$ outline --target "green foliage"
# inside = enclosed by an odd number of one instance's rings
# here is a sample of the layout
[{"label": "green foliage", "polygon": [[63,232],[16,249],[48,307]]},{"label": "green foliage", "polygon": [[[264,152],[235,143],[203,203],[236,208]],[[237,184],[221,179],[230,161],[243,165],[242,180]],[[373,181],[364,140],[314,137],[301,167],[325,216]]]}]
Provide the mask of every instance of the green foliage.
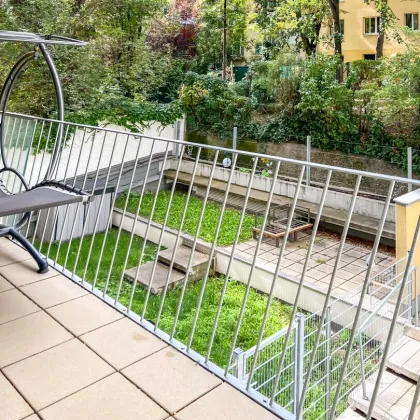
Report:
[{"label": "green foliage", "polygon": [[195,122],[203,126],[217,126],[222,129],[227,126],[240,125],[247,123],[250,117],[252,109],[251,99],[238,95],[229,83],[213,75],[200,75],[191,72],[186,74],[184,85],[180,95],[180,99],[183,109],[187,113],[192,114],[195,118]]},{"label": "green foliage", "polygon": [[[169,206],[170,210],[167,222],[167,226],[178,230],[181,225],[182,216],[185,206],[187,197],[185,194],[175,193],[170,203],[170,192],[166,191],[162,191],[158,193],[155,210],[151,219],[158,223],[163,223]],[[222,220],[221,226],[217,240],[217,245],[229,245],[233,244],[239,223],[241,212],[233,209],[225,209]],[[215,203],[207,202],[202,224],[198,237],[203,240],[212,243],[213,241],[220,214],[221,206]],[[190,235],[195,236],[203,204],[201,200],[194,197],[190,197],[184,222],[181,230]],[[132,213],[136,213],[140,197],[138,193],[131,193],[127,200],[126,193],[121,194],[116,203],[116,207],[123,208],[127,202],[127,210]],[[144,194],[139,214],[146,217],[150,217],[153,204],[155,197],[155,193],[148,192]],[[252,237],[252,229],[254,222],[254,218],[250,216],[246,215],[243,222],[239,239],[241,241],[246,241]]]}]

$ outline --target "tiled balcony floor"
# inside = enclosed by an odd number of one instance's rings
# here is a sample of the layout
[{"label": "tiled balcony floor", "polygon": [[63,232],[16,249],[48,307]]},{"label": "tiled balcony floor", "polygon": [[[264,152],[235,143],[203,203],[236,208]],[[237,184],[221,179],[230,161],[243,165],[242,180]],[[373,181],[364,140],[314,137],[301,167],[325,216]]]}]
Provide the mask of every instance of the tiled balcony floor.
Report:
[{"label": "tiled balcony floor", "polygon": [[42,275],[35,272],[35,265],[28,253],[5,239],[0,239],[0,420],[7,420],[74,420],[135,420],[162,420],[166,419],[189,420],[244,420],[248,419],[275,420],[275,416],[177,351],[54,270]]}]

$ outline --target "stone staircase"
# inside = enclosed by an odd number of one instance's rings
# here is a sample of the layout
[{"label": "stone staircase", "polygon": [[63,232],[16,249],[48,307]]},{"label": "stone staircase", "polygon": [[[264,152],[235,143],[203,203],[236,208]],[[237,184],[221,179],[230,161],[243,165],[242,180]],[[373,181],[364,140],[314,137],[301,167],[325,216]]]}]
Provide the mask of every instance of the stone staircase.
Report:
[{"label": "stone staircase", "polygon": [[[184,241],[184,243],[176,249],[174,261],[169,280],[169,290],[173,288],[184,280],[187,273],[188,265],[192,250],[192,244],[188,241]],[[157,257],[158,259],[152,284],[151,293],[156,294],[161,294],[164,289],[165,284],[168,277],[169,271],[174,249],[170,248],[160,252]],[[194,252],[190,272],[188,278],[188,282],[199,280],[204,278],[209,260],[209,256],[204,249],[197,247]],[[148,289],[153,270],[154,260],[140,266],[137,276],[137,280],[138,284]],[[124,271],[124,277],[132,283],[135,279],[138,267],[133,267]],[[210,275],[214,274],[214,257],[210,269]]]},{"label": "stone staircase", "polygon": [[[420,344],[418,330],[410,327],[412,331],[408,335],[406,334],[397,348],[393,350],[386,363],[386,370],[382,376],[381,383],[373,414],[373,418],[379,420],[408,420],[409,414],[420,372]],[[362,387],[360,386],[353,391],[349,396],[349,401],[350,407],[339,416],[339,420],[350,420],[358,418],[364,418],[368,411],[376,380],[377,375],[376,373],[366,380],[367,399],[363,399]],[[413,419],[420,419],[420,402],[418,402],[417,409]]]}]

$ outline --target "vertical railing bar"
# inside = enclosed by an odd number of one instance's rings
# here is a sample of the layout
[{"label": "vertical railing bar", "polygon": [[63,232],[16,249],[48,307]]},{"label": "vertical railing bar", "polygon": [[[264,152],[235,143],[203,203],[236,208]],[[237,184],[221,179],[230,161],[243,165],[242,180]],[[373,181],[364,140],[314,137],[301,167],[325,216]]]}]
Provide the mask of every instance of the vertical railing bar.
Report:
[{"label": "vertical railing bar", "polygon": [[[37,126],[38,120],[35,120],[35,123],[34,130],[31,137],[30,143],[28,146],[28,153],[24,168],[21,172],[25,178],[25,173],[27,168],[27,164],[30,157],[32,145],[35,135],[35,131]],[[14,217],[13,226],[16,222],[17,215],[14,216]],[[23,191],[22,190],[23,185],[21,185],[19,192]],[[28,224],[29,226],[30,219],[29,217]],[[28,120],[28,124],[29,122],[31,120]],[[27,132],[25,135],[25,139],[26,137],[26,136]]]},{"label": "vertical railing bar", "polygon": [[[41,140],[45,124],[45,121],[42,121],[42,124],[37,146],[34,159],[31,170],[28,180],[29,185],[31,185],[32,178],[36,164],[38,156]],[[33,214],[31,211],[29,219],[26,229],[25,237],[28,237],[31,221]]]},{"label": "vertical railing bar", "polygon": [[330,305],[330,300],[333,288],[334,279],[339,265],[350,225],[352,216],[356,202],[362,176],[358,175],[356,181],[345,225],[342,233],[336,260],[333,270],[329,287],[325,299],[320,320],[320,326],[317,331],[317,335],[313,344],[313,349],[311,354],[306,376],[303,386],[301,398],[300,396],[298,408],[296,415],[298,419],[301,417],[305,399],[305,392],[308,387],[311,374],[315,360],[317,350],[322,332],[322,326],[326,316],[327,309]]},{"label": "vertical railing bar", "polygon": [[[75,261],[73,267],[72,272],[72,276],[74,276],[76,271],[85,234],[88,223],[87,221],[89,217],[90,211],[92,207],[92,202],[88,202],[85,216],[85,220],[82,229],[81,236],[79,240],[79,243]],[[94,195],[101,168],[100,163],[101,162],[106,142],[106,134],[104,134],[104,139],[99,156],[98,163],[92,188],[92,195]],[[112,166],[112,161],[113,155],[115,148],[115,143],[116,139],[115,138],[110,160],[110,165],[108,169],[108,174]],[[102,193],[104,194],[106,189],[106,185],[104,185],[104,189]],[[95,221],[99,220],[99,212],[97,217]],[[87,262],[85,267],[87,267]],[[84,281],[82,278],[82,282]]]},{"label": "vertical railing bar", "polygon": [[[55,229],[56,219],[58,218],[59,208],[55,206],[54,218],[51,231],[50,239],[47,250],[47,258],[48,258],[53,236]],[[52,208],[48,208],[47,210],[46,221],[44,225],[44,226],[41,238],[40,249],[43,242],[46,230],[50,216],[50,213]],[[61,156],[65,143],[65,141],[63,141],[60,146],[61,147],[61,151],[59,152],[58,157],[61,158]],[[57,160],[56,164],[55,164],[57,168],[57,172],[56,175],[58,175],[59,160]],[[66,137],[65,135],[64,140],[67,136],[69,126],[67,124]],[[63,124],[59,123],[60,127]],[[63,182],[65,182],[65,178],[64,177]],[[59,130],[61,131],[61,127]],[[52,173],[51,176],[53,175]]]},{"label": "vertical railing bar", "polygon": [[414,289],[415,303],[414,307],[415,313],[415,326],[418,327],[419,327],[419,311],[418,298],[419,300],[418,291],[418,284],[417,271],[417,267],[415,266],[413,271],[414,277]]},{"label": "vertical railing bar", "polygon": [[[156,193],[153,202],[143,241],[139,259],[140,262],[143,258],[145,247],[147,243],[150,227],[152,223],[154,213],[158,195],[161,187],[162,180],[164,177],[164,173],[169,152],[169,147],[170,143],[167,141],[164,158],[162,164],[162,168],[156,189]],[[117,304],[119,299],[123,282],[124,276],[128,261],[129,257],[129,252],[127,252],[125,258],[119,282],[115,299],[113,304]],[[131,232],[128,246],[128,250],[131,250],[132,242],[133,242],[137,216],[140,210],[140,207],[138,207],[137,211],[134,215],[133,226]],[[147,303],[148,297],[146,292],[144,307],[147,307]],[[142,320],[144,315],[143,313],[141,318]]]},{"label": "vertical railing bar", "polygon": [[[104,289],[102,295],[104,298],[107,292],[112,270],[114,264],[118,246],[121,234],[129,200],[138,164],[142,142],[142,138],[138,141],[138,146],[136,154],[135,163],[132,172],[128,188],[124,205],[123,211],[118,229],[116,241],[114,247],[108,272],[105,282]],[[153,156],[153,152],[155,141],[153,138],[148,163],[146,174],[143,181],[144,184],[147,184],[151,163]],[[130,249],[127,249],[127,256],[130,252]],[[134,219],[132,223],[135,223]],[[142,263],[140,261],[139,265]],[[117,195],[117,191],[115,195]]]},{"label": "vertical railing bar", "polygon": [[[106,193],[106,191],[112,167],[112,161],[114,154],[117,142],[118,134],[115,134],[113,145],[109,161],[108,169],[101,196],[98,211],[98,215],[95,221],[95,223],[87,256],[83,275],[82,278],[82,283],[84,283],[86,277],[91,255],[93,248],[97,230],[99,222],[99,217],[102,209],[103,203]],[[83,242],[83,236],[80,241]],[[92,194],[94,193],[92,190]],[[112,209],[109,210],[112,211]]]},{"label": "vertical railing bar", "polygon": [[[70,234],[69,240],[67,244],[67,248],[63,266],[64,268],[68,268],[67,267],[68,258],[70,254],[71,246],[73,240],[74,230],[75,230],[80,209],[83,205],[81,203],[77,203],[76,209]],[[83,190],[85,189],[86,183],[88,176],[89,170],[89,166],[91,161],[92,155],[94,149],[94,145],[96,138],[97,130],[95,130],[92,141],[92,143],[88,158],[81,188]],[[101,152],[102,154],[103,147],[106,141],[106,137],[104,134],[103,146],[102,144]],[[100,167],[101,156],[100,154],[98,161],[97,167]],[[76,183],[77,175],[75,175],[74,184]]]},{"label": "vertical railing bar", "polygon": [[[77,269],[78,262],[79,260],[84,238],[87,226],[88,226],[88,221],[90,210],[92,207],[92,202],[88,202],[83,225],[75,260],[72,271],[72,276],[74,276]],[[104,134],[104,139],[99,156],[98,163],[93,184],[91,193],[94,195],[101,168],[100,163],[101,162],[106,142],[106,134]],[[108,175],[110,171],[112,166],[112,160],[115,147],[116,138],[115,137],[113,147],[110,159],[110,164],[108,168]],[[95,222],[95,226],[97,226],[97,222],[99,219],[99,212]],[[106,188],[105,184],[102,194],[102,197],[104,196]],[[85,270],[87,267],[88,261],[86,261]],[[91,246],[93,243],[93,237],[92,239]],[[82,284],[84,280],[82,277]],[[102,205],[102,198],[101,202]]]},{"label": "vertical railing bar", "polygon": [[[365,296],[367,292],[369,281],[374,264],[379,244],[385,224],[386,218],[392,197],[395,184],[395,181],[391,181],[389,187],[386,199],[384,203],[384,207],[372,250],[368,267],[362,289],[359,303],[355,315],[347,349],[344,359],[341,372],[337,386],[330,415],[330,419],[333,420],[334,415],[339,401],[341,388],[344,380],[345,373],[348,363],[354,339],[356,334]],[[403,287],[400,288],[403,292]]]},{"label": "vertical railing bar", "polygon": [[[99,256],[99,258],[95,272],[95,275],[92,284],[92,291],[96,286],[96,284],[101,264],[106,242],[112,221],[113,214],[113,210],[118,193],[120,183],[126,155],[130,135],[127,135],[123,154],[117,182],[113,196],[110,209],[111,210],[108,219],[107,224],[107,228],[104,235]],[[122,225],[123,220],[121,220]],[[104,139],[105,142],[105,136]]]},{"label": "vertical railing bar", "polygon": [[[14,145],[11,159],[10,160],[8,156],[7,158],[10,163],[11,167],[14,167],[14,159],[18,144],[18,143],[22,128],[23,120],[21,120],[19,126],[18,133],[15,144]],[[8,184],[10,176],[10,172],[8,172],[7,175],[7,180],[5,184],[9,188]]]},{"label": "vertical railing bar", "polygon": [[368,399],[367,395],[366,382],[366,376],[364,362],[364,352],[362,340],[362,331],[359,331],[358,335],[359,353],[360,361],[361,377],[362,393],[363,399],[367,400]]},{"label": "vertical railing bar", "polygon": [[[408,420],[412,420],[415,419],[416,409],[417,411],[417,406],[420,394],[420,378],[418,378],[414,394],[412,403],[410,408],[410,412],[408,418]],[[420,372],[417,372],[417,375],[420,375]]]},{"label": "vertical railing bar", "polygon": [[[293,320],[296,316],[301,292],[312,252],[319,225],[327,194],[332,174],[332,170],[328,170],[327,177],[323,191],[312,233],[306,256],[300,280],[296,294],[290,319]],[[274,383],[273,390],[270,400],[271,406],[274,402],[275,391],[277,388],[286,354],[287,350],[287,346],[285,346],[282,351]],[[287,330],[285,342],[288,343],[292,329],[292,323],[289,323],[288,330]],[[286,235],[284,240],[287,240]]]},{"label": "vertical railing bar", "polygon": [[[15,125],[17,118],[15,117],[10,117],[5,121],[7,121],[6,126],[5,135],[5,139],[9,138],[10,139],[12,138],[8,136],[8,133],[10,125],[10,120],[13,120],[13,126]],[[1,125],[5,119],[6,116],[2,117],[1,122],[0,121]],[[6,142],[4,146],[6,150],[7,147]],[[9,143],[10,145],[10,140]]]},{"label": "vertical railing bar", "polygon": [[[181,221],[179,225],[179,229],[175,241],[174,249],[172,253],[171,263],[169,265],[168,275],[166,277],[165,285],[160,302],[159,309],[156,319],[155,330],[158,328],[163,309],[165,303],[166,295],[168,291],[169,283],[171,276],[174,264],[176,252],[178,248],[179,240],[181,238],[182,230],[187,213],[191,195],[194,185],[195,175],[196,175],[201,152],[201,147],[199,147],[197,151],[197,155],[195,159],[193,172],[192,172],[190,184],[188,187],[187,197],[185,201],[185,205],[182,214]],[[152,283],[152,277],[149,282]],[[171,336],[171,341],[173,338]]]},{"label": "vertical railing bar", "polygon": [[263,233],[265,229],[273,197],[281,162],[277,161],[276,167],[274,172],[272,186],[271,186],[267,202],[266,207],[261,225],[261,228],[254,254],[254,257],[252,262],[248,279],[237,321],[227,362],[225,370],[225,377],[229,373],[227,368],[230,364],[232,359],[233,353],[236,347],[236,343],[239,333],[250,289],[256,264],[258,254],[262,241],[263,237]]},{"label": "vertical railing bar", "polygon": [[[26,180],[27,179],[28,185],[30,182],[30,178],[29,180],[26,176],[27,167],[29,159],[30,159],[33,142],[33,141],[35,137],[35,132],[38,124],[38,120],[35,120],[35,122],[34,129],[32,134],[30,143],[28,148],[28,152],[27,159],[26,161],[24,171],[23,169],[22,173]],[[31,211],[29,217],[26,227],[27,232],[28,232],[32,215]],[[20,229],[21,234],[23,232],[24,226]],[[17,215],[15,216],[13,224],[15,224]],[[22,191],[22,189],[23,185],[21,185],[20,191]],[[24,235],[27,236],[27,235],[28,234]]]},{"label": "vertical railing bar", "polygon": [[[43,151],[40,168],[38,175],[37,182],[36,181],[37,185],[40,182],[42,170],[50,139],[51,138],[52,122],[50,122],[45,146]],[[33,237],[32,238],[32,244],[34,244],[39,223],[39,222],[41,218],[42,210],[39,210],[37,216],[37,220],[35,224]],[[42,243],[39,245],[39,249],[41,249]]]},{"label": "vertical railing bar", "polygon": [[[408,258],[407,265],[406,265],[401,287],[398,296],[394,311],[392,320],[390,324],[386,342],[383,350],[381,363],[378,372],[368,411],[366,417],[367,420],[371,419],[378,395],[382,377],[387,361],[395,328],[396,322],[398,317],[401,304],[403,299],[405,286],[407,282],[411,268],[412,263],[417,246],[420,230],[420,218],[419,216],[417,223]],[[417,394],[417,388],[415,394]]]},{"label": "vertical railing bar", "polygon": [[[16,165],[15,164],[14,166],[12,161],[12,166],[16,168],[20,171],[20,170],[19,166],[21,161],[22,155],[23,150],[28,131],[29,125],[30,120],[27,120],[25,131],[22,141],[21,147],[18,152],[19,154]],[[11,191],[14,192],[15,185],[16,183],[16,178],[18,177],[15,177],[13,182],[13,186]],[[14,224],[16,219],[16,215],[15,214],[13,224]]]},{"label": "vertical railing bar", "polygon": [[[194,185],[195,178],[199,162],[199,158],[201,153],[202,148],[199,146],[197,153],[191,178],[190,184],[188,190],[186,199],[178,231],[175,242],[166,280],[163,292],[161,298],[159,309],[156,320],[155,325],[155,330],[157,329],[159,324],[165,301],[169,285],[170,278],[172,273],[175,257],[182,232],[183,226],[188,209],[189,202]],[[150,283],[152,282],[153,278],[151,278]]]},{"label": "vertical railing bar", "polygon": [[[59,212],[60,210],[57,206],[54,216],[54,220],[52,225],[53,227],[51,230],[50,240],[48,246],[46,254],[46,258],[49,259],[51,248],[53,241],[53,236],[56,228]],[[74,144],[74,138],[76,131],[75,129],[73,138],[71,142],[71,146],[70,148],[68,161],[65,169],[63,178],[63,182],[66,183],[67,179],[68,169],[69,168]],[[66,143],[66,140],[70,126],[67,125],[64,137],[63,136],[64,141],[62,143],[62,149],[59,156],[61,160],[63,155],[63,151]],[[59,160],[57,163],[57,177],[60,164]],[[48,220],[49,212],[46,219]]]},{"label": "vertical railing bar", "polygon": [[[159,253],[162,246],[163,237],[165,233],[167,221],[169,216],[170,211],[173,197],[176,187],[181,166],[182,162],[182,157],[186,146],[182,145],[180,155],[176,155],[178,162],[176,172],[173,181],[169,201],[168,207],[166,210],[165,217],[162,225],[159,239],[156,251],[156,257],[153,264],[149,285],[147,289],[145,301],[146,303],[148,301],[151,290],[156,268],[157,267],[158,259],[157,257]],[[132,303],[134,297],[137,284],[137,276],[138,274],[136,270],[136,276],[134,280],[130,294],[129,304],[127,310],[129,313]],[[136,218],[139,213],[141,209],[142,201],[144,193],[144,189],[142,189],[136,211]],[[153,209],[157,203],[158,195],[159,194],[155,194],[153,205]],[[130,241],[134,234],[135,227],[135,223],[133,223]],[[151,213],[149,220],[150,224],[153,215]],[[162,168],[162,177],[163,175],[164,168]],[[142,311],[143,317],[145,312],[146,311]],[[177,154],[179,152],[176,150]]]},{"label": "vertical railing bar", "polygon": [[[54,261],[54,265],[56,264],[58,259],[61,247],[62,241],[63,236],[66,224],[69,225],[70,221],[67,222],[70,205],[67,205],[66,207],[59,239],[55,258]],[[86,128],[84,128],[83,133],[80,150],[79,152],[72,185],[74,187],[76,184],[77,176],[83,150],[84,150],[86,133]],[[93,146],[95,140],[96,134],[96,130],[92,140],[91,148],[89,154],[89,159],[92,152]],[[65,268],[64,266],[63,264],[63,268]],[[87,168],[86,171],[87,174]]]},{"label": "vertical railing bar", "polygon": [[325,330],[326,332],[326,350],[325,365],[326,363],[325,369],[326,373],[325,378],[325,397],[324,395],[325,401],[324,403],[325,407],[325,412],[324,416],[326,420],[328,419],[329,411],[330,398],[331,386],[331,377],[330,379],[331,373],[331,305],[327,311]]},{"label": "vertical railing bar", "polygon": [[[205,274],[202,280],[202,287],[205,288],[210,272],[210,267],[212,266],[215,250],[217,246],[217,241],[219,234],[230,189],[235,171],[235,168],[237,157],[236,153],[233,158],[230,174],[226,188],[223,201],[221,207],[219,216],[214,235],[214,238],[210,252]],[[192,248],[188,263],[188,266],[185,279],[184,279],[179,300],[177,307],[172,330],[170,336],[172,340],[174,337],[183,299],[188,281],[194,253],[196,248],[198,237],[205,211],[207,200],[205,200],[202,207]],[[212,179],[209,180],[205,198],[207,199],[207,194],[210,190]],[[196,307],[196,314],[199,312],[201,304]],[[213,165],[213,170],[215,165]]]},{"label": "vertical railing bar", "polygon": [[[6,156],[9,163],[12,164],[12,162],[9,158],[10,152],[11,147],[12,149],[13,143],[13,138],[15,131],[17,120],[17,118],[15,118],[13,124],[12,130],[12,134],[11,134],[8,146],[4,147],[6,148]],[[20,127],[22,123],[22,119],[19,126]],[[9,152],[7,151],[7,147],[9,148]],[[20,128],[19,127],[18,131],[20,130]]]},{"label": "vertical railing bar", "polygon": [[274,291],[280,269],[280,265],[283,258],[287,243],[290,232],[294,214],[297,203],[299,196],[302,183],[305,172],[305,167],[304,164],[301,168],[299,177],[295,192],[294,198],[289,212],[288,220],[277,264],[271,285],[269,294],[260,329],[256,346],[256,354],[252,362],[248,381],[247,386],[248,391],[251,385],[254,372],[255,368],[259,355],[259,349],[263,336],[268,315],[270,309]]},{"label": "vertical railing bar", "polygon": [[[234,242],[232,246],[231,252],[222,290],[217,310],[207,351],[206,360],[207,362],[209,359],[220,314],[223,303],[226,287],[229,279],[231,267],[237,245],[239,241],[240,234],[245,216],[250,194],[252,187],[252,181],[254,177],[257,165],[258,158],[255,158],[246,193]],[[197,308],[194,317],[191,331],[188,339],[187,350],[190,350],[194,336],[200,310],[205,291],[206,283],[203,282],[200,292],[197,304]],[[208,194],[210,191],[210,182],[208,188]],[[232,165],[232,172],[236,166]],[[236,163],[236,153],[235,155],[235,165]]]}]

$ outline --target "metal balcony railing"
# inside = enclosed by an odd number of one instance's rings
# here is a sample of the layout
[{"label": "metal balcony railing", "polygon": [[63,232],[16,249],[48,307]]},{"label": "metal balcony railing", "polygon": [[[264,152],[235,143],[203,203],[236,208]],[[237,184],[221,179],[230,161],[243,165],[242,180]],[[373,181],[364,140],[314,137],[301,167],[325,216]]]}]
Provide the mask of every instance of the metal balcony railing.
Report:
[{"label": "metal balcony railing", "polygon": [[[93,202],[36,212],[23,231],[54,267],[205,367],[232,384],[282,418],[334,419],[347,407],[347,397],[373,370],[382,372],[388,351],[400,338],[404,326],[418,321],[418,313],[412,314],[412,307],[417,308],[417,290],[407,293],[413,269],[412,260],[419,233],[418,223],[411,250],[395,284],[389,285],[375,280],[386,267],[374,265],[386,258],[378,252],[381,241],[395,235],[395,211],[392,202],[396,182],[420,187],[419,181],[210,146],[194,144],[196,152],[193,159],[188,154],[190,144],[179,140],[179,130],[174,130],[176,139],[147,136],[143,134],[56,121],[11,113],[5,116],[6,150],[9,161],[23,172],[32,185],[45,175],[57,135],[62,135],[62,146],[53,178],[82,189],[95,196]],[[388,184],[387,195],[374,201],[359,189],[363,178],[377,179]],[[350,242],[349,232],[360,229],[367,217],[370,221],[368,232],[374,240],[369,249],[359,248]],[[334,172],[344,173],[355,184],[352,190],[341,191],[330,183]],[[305,173],[310,167],[324,172],[323,186],[305,185]],[[306,208],[311,222],[303,229],[295,232],[295,209]],[[347,282],[341,272],[345,263],[352,266],[344,274],[360,281],[345,293],[336,285]],[[283,163],[296,166],[299,176],[295,181],[280,178]],[[320,234],[323,222],[338,227],[339,234],[334,241]],[[280,222],[271,217],[274,206],[289,205],[288,218]],[[240,153],[253,159],[252,169],[238,168],[236,164]],[[19,181],[11,175],[5,182],[10,190],[20,191]],[[201,162],[200,155],[205,148],[213,151],[213,162]],[[282,319],[275,311],[281,306],[287,315]],[[279,325],[275,337],[266,328]],[[224,166],[218,163],[221,154],[225,155]],[[256,223],[260,233],[252,239]],[[253,312],[257,306],[261,309],[258,318]],[[236,287],[234,297],[229,292],[232,285]],[[258,169],[268,161],[267,170]],[[251,299],[259,305],[251,307]]]}]

